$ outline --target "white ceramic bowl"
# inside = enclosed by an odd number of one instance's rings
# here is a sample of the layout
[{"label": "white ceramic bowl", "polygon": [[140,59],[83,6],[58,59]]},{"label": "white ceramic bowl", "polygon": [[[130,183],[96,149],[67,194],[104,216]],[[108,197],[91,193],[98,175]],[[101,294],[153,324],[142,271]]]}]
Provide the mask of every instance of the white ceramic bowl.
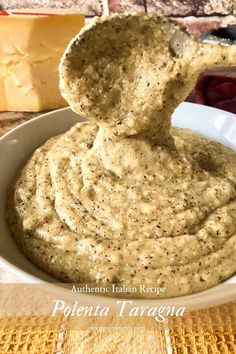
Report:
[{"label": "white ceramic bowl", "polygon": [[[4,218],[6,197],[7,189],[21,167],[37,147],[44,143],[48,138],[61,133],[67,130],[74,124],[82,120],[79,116],[72,112],[69,108],[65,108],[49,113],[45,114],[19,126],[4,136],[0,140],[0,248],[0,267],[16,274],[21,282],[30,283],[58,283],[51,285],[52,290],[58,296],[73,300],[74,295],[78,301],[78,294],[73,294],[59,284],[58,280],[50,276],[38,268],[30,261],[26,258],[17,246],[10,233]],[[224,111],[190,103],[183,103],[178,107],[173,116],[173,124],[180,127],[188,128],[203,135],[218,141],[230,147],[236,151],[236,116]],[[226,287],[222,284],[203,292],[192,295],[169,299],[143,300],[134,300],[133,304],[158,305],[158,304],[165,305],[185,306],[190,309],[202,308],[227,302],[236,298],[236,275],[225,283],[234,283]],[[99,304],[113,307],[116,303],[116,299],[103,296],[97,296],[86,294],[79,294],[80,301],[86,304]]]}]

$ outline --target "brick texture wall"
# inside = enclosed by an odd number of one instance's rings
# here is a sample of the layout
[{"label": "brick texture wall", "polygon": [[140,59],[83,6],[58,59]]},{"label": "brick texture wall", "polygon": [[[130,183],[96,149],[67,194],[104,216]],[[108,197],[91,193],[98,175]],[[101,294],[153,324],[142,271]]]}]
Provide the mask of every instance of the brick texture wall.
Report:
[{"label": "brick texture wall", "polygon": [[103,1],[95,0],[88,0],[84,1],[80,0],[0,0],[0,7],[3,9],[8,9],[33,8],[37,9],[38,8],[76,8],[80,11],[84,13],[88,16],[102,15],[103,11]]},{"label": "brick texture wall", "polygon": [[75,8],[79,11],[84,12],[88,19],[96,15],[100,16],[104,13],[120,13],[128,11],[144,11],[155,15],[164,15],[177,18],[177,20],[184,24],[190,33],[196,37],[200,37],[202,33],[221,26],[236,25],[236,17],[234,16],[236,7],[236,0],[88,0],[84,1],[78,0],[0,0],[0,8],[4,9],[21,8]]},{"label": "brick texture wall", "polygon": [[232,0],[157,0],[159,1],[153,0],[146,0],[147,7],[147,11],[153,13],[163,14],[169,16],[192,16],[190,15],[205,16],[218,14],[221,15],[228,15],[232,10]]}]

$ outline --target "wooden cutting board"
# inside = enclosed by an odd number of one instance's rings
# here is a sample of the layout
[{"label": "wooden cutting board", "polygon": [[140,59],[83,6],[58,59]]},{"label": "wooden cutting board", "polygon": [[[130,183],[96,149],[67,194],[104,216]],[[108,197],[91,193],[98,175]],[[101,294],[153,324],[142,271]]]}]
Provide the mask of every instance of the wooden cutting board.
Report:
[{"label": "wooden cutting board", "polygon": [[13,128],[43,113],[44,112],[0,112],[0,136],[1,136]]}]

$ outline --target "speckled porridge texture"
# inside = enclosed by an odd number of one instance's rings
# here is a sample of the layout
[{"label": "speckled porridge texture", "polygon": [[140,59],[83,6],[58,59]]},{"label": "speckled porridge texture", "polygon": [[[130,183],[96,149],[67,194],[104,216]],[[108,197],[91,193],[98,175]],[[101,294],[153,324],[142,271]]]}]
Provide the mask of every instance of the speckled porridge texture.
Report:
[{"label": "speckled porridge texture", "polygon": [[[76,65],[84,60],[86,44],[95,56],[98,46],[91,47],[97,24],[84,31],[67,51],[61,65],[61,90],[74,110],[87,116],[91,121],[77,124],[64,134],[49,140],[35,152],[21,172],[10,193],[7,218],[16,241],[22,249],[38,266],[64,281],[103,284],[119,283],[131,286],[141,284],[167,288],[164,296],[169,297],[197,292],[216,285],[236,272],[236,153],[219,144],[182,129],[171,128],[171,113],[191,88],[199,72],[209,65],[230,64],[236,57],[235,49],[204,47],[196,42],[190,41],[188,53],[176,54],[169,45],[170,38],[161,37],[160,32],[169,22],[142,15],[134,15],[109,20],[99,20],[100,26],[112,24],[121,41],[124,35],[134,55],[118,55],[123,49],[117,39],[112,42],[114,51],[104,55],[103,51],[110,39],[104,37],[102,27],[98,28],[99,38],[105,38],[99,47],[103,60],[93,62],[93,56],[88,56],[88,65]],[[106,97],[99,101],[99,94],[103,94],[104,89],[111,77],[112,69],[117,71],[110,90]],[[121,90],[125,79],[125,84],[134,84],[136,91],[129,92],[127,88]],[[115,52],[116,59],[111,68],[107,64]],[[153,293],[141,293],[136,296],[153,297]],[[125,56],[126,72],[120,70]],[[96,71],[96,80],[92,86],[92,72]],[[148,37],[150,27],[155,39]],[[120,99],[116,101],[115,94],[118,90]],[[156,41],[158,49],[154,48],[152,40]],[[132,70],[133,82],[128,77]],[[93,111],[95,99],[98,105]],[[172,22],[168,26],[176,27]],[[101,76],[105,81],[98,81]],[[158,67],[158,75],[154,73]]]}]

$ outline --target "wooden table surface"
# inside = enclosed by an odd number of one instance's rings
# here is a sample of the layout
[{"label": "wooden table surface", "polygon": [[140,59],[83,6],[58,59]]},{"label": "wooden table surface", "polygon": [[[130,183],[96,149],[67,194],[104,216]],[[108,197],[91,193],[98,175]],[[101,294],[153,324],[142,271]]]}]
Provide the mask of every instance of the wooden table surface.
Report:
[{"label": "wooden table surface", "polygon": [[43,113],[44,112],[0,112],[0,136],[1,136],[13,128],[26,121]]}]

